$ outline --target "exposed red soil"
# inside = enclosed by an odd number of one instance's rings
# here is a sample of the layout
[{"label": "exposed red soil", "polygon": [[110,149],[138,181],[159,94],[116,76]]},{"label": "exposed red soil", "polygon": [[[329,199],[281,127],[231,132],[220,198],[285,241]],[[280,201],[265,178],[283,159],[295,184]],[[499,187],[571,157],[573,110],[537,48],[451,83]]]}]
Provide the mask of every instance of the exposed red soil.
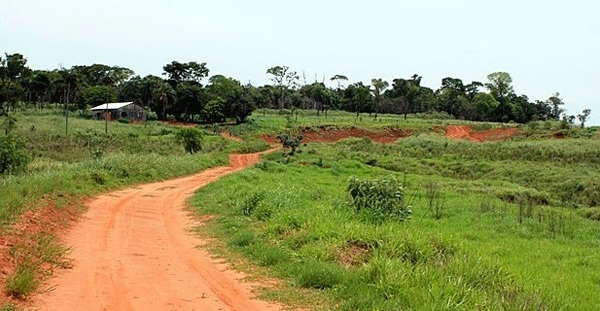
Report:
[{"label": "exposed red soil", "polygon": [[28,211],[22,214],[15,220],[14,224],[4,229],[0,233],[0,306],[3,302],[11,300],[4,290],[8,278],[15,270],[17,262],[10,255],[11,249],[16,246],[27,248],[31,248],[33,243],[35,243],[35,237],[41,234],[46,234],[60,236],[66,233],[70,224],[77,220],[80,214],[81,208],[81,204],[72,204],[60,208],[56,206],[55,199],[57,198],[69,201],[73,200],[62,195],[58,195],[54,199],[49,197],[42,200],[39,207]]},{"label": "exposed red soil", "polygon": [[450,125],[446,127],[446,137],[453,139],[466,139],[475,142],[494,141],[505,140],[518,134],[518,129],[513,127],[507,128],[501,128],[483,131],[473,132],[470,126],[466,125],[462,125],[450,126]]},{"label": "exposed red soil", "polygon": [[[404,129],[386,129],[382,131],[375,132],[353,127],[346,127],[340,128],[332,126],[323,126],[319,127],[306,127],[299,130],[298,133],[303,135],[303,142],[335,142],[346,138],[355,137],[359,138],[363,137],[367,137],[376,142],[385,143],[391,143],[401,138],[409,136],[411,132]],[[269,144],[278,143],[276,135],[270,134],[264,134],[260,137]]]},{"label": "exposed red soil", "polygon": [[224,131],[220,133],[222,137],[224,137],[226,139],[239,142],[242,142],[243,140],[242,138],[235,136],[229,132],[225,131]]},{"label": "exposed red soil", "polygon": [[[252,284],[240,281],[244,275],[215,260],[205,251],[196,247],[207,242],[188,233],[195,221],[185,210],[187,200],[195,190],[226,175],[240,170],[259,161],[259,154],[230,155],[231,166],[225,167],[216,167],[191,176],[126,189],[99,196],[88,204],[88,210],[65,236],[64,240],[67,245],[72,246],[72,269],[58,271],[57,276],[47,282],[46,287],[55,289],[33,296],[28,306],[38,310],[279,310],[281,306],[253,299]],[[30,232],[29,223],[37,223],[40,218],[47,219],[52,225],[46,226],[50,231],[57,232],[61,226],[55,219],[65,219],[64,215],[55,214],[57,209],[50,204],[34,212],[25,213],[15,230]],[[2,254],[10,246],[13,240],[2,236]]]}]

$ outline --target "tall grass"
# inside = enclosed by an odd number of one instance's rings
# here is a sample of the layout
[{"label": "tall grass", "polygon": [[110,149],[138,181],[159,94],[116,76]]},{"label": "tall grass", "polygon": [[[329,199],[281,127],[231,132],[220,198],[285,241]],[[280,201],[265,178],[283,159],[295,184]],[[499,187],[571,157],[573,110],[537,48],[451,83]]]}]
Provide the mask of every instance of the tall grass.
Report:
[{"label": "tall grass", "polygon": [[[225,256],[240,254],[256,265],[266,267],[268,275],[282,278],[288,287],[282,291],[296,291],[296,296],[267,290],[269,297],[284,297],[285,301],[302,305],[306,301],[322,301],[315,309],[358,310],[567,310],[595,310],[600,301],[596,294],[600,257],[600,230],[596,222],[584,218],[575,210],[564,207],[567,200],[553,190],[562,187],[567,172],[583,174],[582,182],[598,177],[597,171],[566,161],[552,161],[550,157],[518,157],[508,162],[515,149],[535,153],[536,144],[552,151],[557,141],[541,141],[530,145],[522,141],[474,144],[422,136],[400,141],[393,145],[379,145],[364,139],[350,139],[332,144],[309,144],[286,164],[277,153],[266,156],[264,162],[238,174],[229,176],[200,190],[192,200],[199,213],[219,216],[198,229],[224,240],[224,244],[215,245],[215,250]],[[372,179],[383,175],[393,175],[405,181],[407,195],[413,197],[412,218],[404,222],[366,223],[348,207],[347,182],[349,176]],[[571,157],[578,157],[584,152],[575,149],[581,144],[591,152],[597,141],[557,143]],[[439,214],[431,206],[433,190],[444,206]],[[488,150],[497,150],[500,155],[487,155]],[[581,198],[573,197],[571,201],[578,202]]]}]

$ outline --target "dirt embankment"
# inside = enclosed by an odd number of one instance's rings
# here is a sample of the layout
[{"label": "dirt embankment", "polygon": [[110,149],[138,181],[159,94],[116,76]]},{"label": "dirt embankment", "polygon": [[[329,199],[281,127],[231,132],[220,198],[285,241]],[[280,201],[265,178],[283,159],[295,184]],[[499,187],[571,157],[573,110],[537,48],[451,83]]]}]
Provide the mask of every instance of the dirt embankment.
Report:
[{"label": "dirt embankment", "polygon": [[72,268],[58,271],[56,276],[48,282],[47,287],[53,290],[32,296],[30,306],[37,310],[279,310],[281,306],[253,299],[252,285],[241,281],[243,275],[228,268],[225,264],[219,263],[205,251],[196,247],[206,242],[193,236],[189,231],[195,222],[184,209],[187,200],[196,189],[227,175],[242,169],[259,161],[259,153],[243,155],[230,155],[231,166],[213,168],[191,176],[126,189],[99,196],[88,204],[88,210],[65,238],[66,245],[72,246]]},{"label": "dirt embankment", "polygon": [[509,128],[502,128],[494,129],[483,131],[473,132],[470,126],[464,125],[454,125],[452,126],[447,126],[445,136],[452,139],[466,139],[475,142],[494,141],[505,140],[518,134],[518,129],[513,127]]},{"label": "dirt embankment", "polygon": [[[391,143],[401,138],[409,136],[411,132],[405,129],[392,129],[390,128],[375,132],[353,127],[319,126],[321,127],[309,127],[301,128],[297,133],[303,135],[303,142],[335,142],[347,138],[356,137],[358,138],[367,137],[376,142],[385,143]],[[276,135],[272,134],[264,134],[260,137],[267,142],[273,144],[278,142]]]}]

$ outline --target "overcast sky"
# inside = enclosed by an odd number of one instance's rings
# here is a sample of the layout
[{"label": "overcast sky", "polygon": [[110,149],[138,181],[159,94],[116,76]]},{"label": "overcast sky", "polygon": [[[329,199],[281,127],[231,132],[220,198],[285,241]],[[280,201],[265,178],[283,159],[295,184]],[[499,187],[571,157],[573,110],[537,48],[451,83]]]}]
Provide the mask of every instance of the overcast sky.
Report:
[{"label": "overcast sky", "polygon": [[529,96],[530,100],[544,100],[559,91],[570,114],[578,114],[585,108],[592,109],[592,123],[600,126],[600,107],[597,93],[600,79],[600,2],[589,0],[423,0],[419,1],[389,0],[354,1],[350,0],[310,0],[294,1],[256,0],[252,1],[230,0],[80,0],[0,0],[0,52],[25,54],[30,67],[36,69],[51,69],[98,63],[128,67],[141,76],[162,74],[162,66],[174,60],[206,62],[211,74],[223,74],[254,85],[270,84],[266,69],[276,65],[286,65],[304,75],[308,83],[340,74],[348,76],[350,82],[362,81],[367,83],[373,78],[407,78],[416,73],[422,76],[424,85],[437,90],[444,77],[460,78],[466,83],[477,81],[486,82],[488,74],[498,71],[508,72],[512,76],[515,92]]}]

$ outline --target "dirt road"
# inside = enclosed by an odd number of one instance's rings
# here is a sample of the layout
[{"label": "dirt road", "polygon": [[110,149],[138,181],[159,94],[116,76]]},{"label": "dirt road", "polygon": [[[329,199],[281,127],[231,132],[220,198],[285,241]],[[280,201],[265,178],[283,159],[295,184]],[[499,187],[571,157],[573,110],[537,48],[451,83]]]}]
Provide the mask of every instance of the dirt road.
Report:
[{"label": "dirt road", "polygon": [[32,298],[35,310],[105,310],[109,311],[142,310],[280,310],[279,306],[252,299],[251,285],[240,281],[241,275],[228,269],[214,260],[203,250],[195,247],[203,242],[188,232],[194,222],[184,210],[186,201],[196,189],[259,161],[259,154],[230,155],[231,166],[213,168],[192,176],[127,189],[100,196],[89,204],[89,209],[81,220],[69,234],[66,242],[73,247],[73,269],[60,271],[50,284],[55,289]]}]

